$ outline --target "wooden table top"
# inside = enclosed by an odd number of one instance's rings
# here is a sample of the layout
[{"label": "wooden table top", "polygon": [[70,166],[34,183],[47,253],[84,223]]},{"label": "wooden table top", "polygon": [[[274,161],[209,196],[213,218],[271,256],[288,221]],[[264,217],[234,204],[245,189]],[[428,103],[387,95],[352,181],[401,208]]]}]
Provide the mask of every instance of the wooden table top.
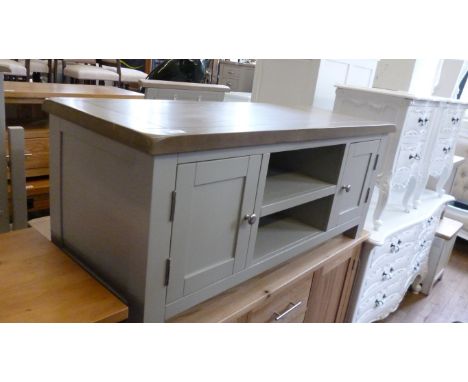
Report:
[{"label": "wooden table top", "polygon": [[75,98],[76,99],[56,98],[44,101],[43,110],[129,146],[153,155],[187,152],[248,146],[365,136],[384,134],[395,130],[394,125],[386,122],[367,121],[318,109],[304,111],[268,104],[240,102],[208,102],[149,100],[114,100]]},{"label": "wooden table top", "polygon": [[57,97],[75,97],[98,98],[110,98],[143,99],[144,95],[139,93],[111,86],[84,85],[78,84],[44,83],[9,81],[4,81],[5,103],[42,103],[46,98]]},{"label": "wooden table top", "polygon": [[119,322],[128,318],[128,307],[98,282],[88,273],[57,247],[32,228],[14,231],[0,235],[0,322]]}]

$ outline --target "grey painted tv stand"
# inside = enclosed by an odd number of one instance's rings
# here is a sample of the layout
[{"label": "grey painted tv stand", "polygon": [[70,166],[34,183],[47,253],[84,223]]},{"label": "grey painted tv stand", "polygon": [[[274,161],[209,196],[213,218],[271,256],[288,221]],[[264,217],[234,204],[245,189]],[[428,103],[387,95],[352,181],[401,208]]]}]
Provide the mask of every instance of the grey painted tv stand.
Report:
[{"label": "grey painted tv stand", "polygon": [[318,110],[303,112],[265,104],[134,100],[52,99],[45,102],[44,109],[50,113],[51,175],[51,220],[53,241],[89,268],[130,305],[130,321],[160,322],[297,255],[305,252],[336,235],[343,233],[353,236],[361,229],[371,196],[387,134],[395,130],[392,124],[371,122]]}]

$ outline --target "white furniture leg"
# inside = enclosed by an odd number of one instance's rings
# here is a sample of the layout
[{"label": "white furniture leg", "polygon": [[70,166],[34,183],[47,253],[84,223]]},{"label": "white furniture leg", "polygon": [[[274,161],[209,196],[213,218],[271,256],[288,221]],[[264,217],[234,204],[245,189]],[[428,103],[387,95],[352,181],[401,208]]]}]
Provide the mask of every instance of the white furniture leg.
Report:
[{"label": "white furniture leg", "polygon": [[450,163],[447,163],[437,181],[436,186],[436,192],[438,193],[439,197],[445,194],[446,191],[443,188],[446,183],[448,180],[451,174],[453,165],[453,161],[450,161]]},{"label": "white furniture leg", "polygon": [[412,176],[409,181],[403,198],[402,203],[404,211],[408,213],[409,211],[409,206],[408,208],[410,197],[414,194],[417,184],[417,178],[414,176]]},{"label": "white furniture leg", "polygon": [[388,202],[390,190],[390,181],[391,175],[385,174],[380,174],[377,181],[377,185],[379,192],[377,204],[374,213],[373,218],[374,228],[377,232],[381,226],[382,226],[383,222],[380,218]]}]

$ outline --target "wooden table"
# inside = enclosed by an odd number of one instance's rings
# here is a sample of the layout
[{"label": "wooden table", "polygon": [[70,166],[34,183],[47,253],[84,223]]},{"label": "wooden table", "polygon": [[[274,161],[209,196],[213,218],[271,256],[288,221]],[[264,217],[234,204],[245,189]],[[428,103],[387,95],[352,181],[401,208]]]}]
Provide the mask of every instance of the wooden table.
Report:
[{"label": "wooden table", "polygon": [[[28,188],[28,196],[29,212],[49,209],[48,199],[49,150],[48,116],[41,107],[46,98],[59,97],[128,99],[144,99],[143,94],[115,87],[105,86],[45,83],[39,83],[4,81],[4,87],[6,116],[7,126],[19,125],[25,128],[25,152],[32,155],[27,157],[25,165]],[[35,183],[38,179],[42,180],[40,189]],[[38,190],[42,190],[42,195]]]},{"label": "wooden table", "polygon": [[128,307],[97,281],[93,277],[53,244],[32,228],[0,234],[0,322],[119,322],[128,319]]},{"label": "wooden table", "polygon": [[107,98],[144,99],[143,94],[111,86],[84,85],[78,84],[35,83],[24,82],[4,81],[5,104],[42,104],[45,98],[60,97],[95,98]]}]

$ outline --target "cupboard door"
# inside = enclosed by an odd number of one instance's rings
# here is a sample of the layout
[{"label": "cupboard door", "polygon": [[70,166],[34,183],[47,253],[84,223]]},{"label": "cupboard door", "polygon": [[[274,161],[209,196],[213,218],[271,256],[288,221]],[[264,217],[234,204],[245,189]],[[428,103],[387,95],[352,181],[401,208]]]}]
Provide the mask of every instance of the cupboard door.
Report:
[{"label": "cupboard door", "polygon": [[363,205],[369,201],[371,191],[368,187],[372,172],[376,170],[376,155],[379,149],[380,144],[380,140],[361,142],[350,144],[346,160],[344,169],[334,202],[332,225],[337,226],[360,216]]},{"label": "cupboard door", "polygon": [[171,243],[171,268],[167,292],[167,303],[172,302],[181,297],[191,294],[244,268],[246,259],[251,228],[255,221],[246,221],[245,216],[253,213],[261,161],[261,155],[249,156],[179,165],[177,171],[176,196]]}]

